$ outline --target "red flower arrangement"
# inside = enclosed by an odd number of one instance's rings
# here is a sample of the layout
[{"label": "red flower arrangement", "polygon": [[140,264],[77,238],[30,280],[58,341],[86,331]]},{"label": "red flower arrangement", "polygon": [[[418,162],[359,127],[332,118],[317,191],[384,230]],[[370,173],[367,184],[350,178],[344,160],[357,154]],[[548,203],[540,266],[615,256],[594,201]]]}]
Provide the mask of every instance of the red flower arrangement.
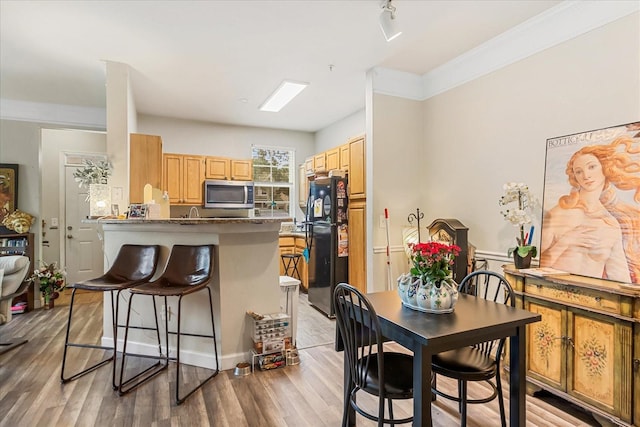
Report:
[{"label": "red flower arrangement", "polygon": [[452,276],[452,268],[455,258],[461,251],[460,247],[456,245],[449,245],[437,242],[429,242],[425,243],[417,243],[410,246],[412,251],[411,260],[413,265],[410,271],[413,276],[421,278],[425,282],[438,283],[444,279]]}]

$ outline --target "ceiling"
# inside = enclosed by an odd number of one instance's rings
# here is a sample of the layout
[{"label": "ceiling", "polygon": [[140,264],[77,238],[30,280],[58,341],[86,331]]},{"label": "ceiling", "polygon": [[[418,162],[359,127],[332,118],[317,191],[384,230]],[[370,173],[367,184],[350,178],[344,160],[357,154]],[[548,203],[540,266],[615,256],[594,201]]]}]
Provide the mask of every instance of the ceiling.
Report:
[{"label": "ceiling", "polygon": [[[213,122],[315,132],[365,107],[365,72],[374,67],[383,67],[422,75],[555,5],[561,1],[527,0],[438,1],[393,0],[402,35],[387,44],[378,25],[381,0],[197,1],[1,1],[0,5],[0,97],[7,100],[105,108],[105,61],[125,63],[131,68],[131,83],[138,113]],[[278,113],[261,112],[257,108],[284,79],[309,82],[310,86]]]}]

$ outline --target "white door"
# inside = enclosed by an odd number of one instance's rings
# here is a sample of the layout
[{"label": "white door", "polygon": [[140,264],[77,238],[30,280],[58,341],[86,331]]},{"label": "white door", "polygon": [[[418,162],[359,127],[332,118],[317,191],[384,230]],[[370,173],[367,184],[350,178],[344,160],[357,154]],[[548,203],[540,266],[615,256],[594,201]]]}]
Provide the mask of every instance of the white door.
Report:
[{"label": "white door", "polygon": [[96,223],[81,223],[89,214],[89,203],[87,199],[88,190],[84,187],[78,187],[78,183],[74,180],[73,174],[77,167],[73,166],[65,166],[65,173],[66,178],[65,187],[65,228],[64,232],[65,246],[65,261],[68,284],[101,276],[103,272],[103,259],[102,242],[98,235],[98,231],[102,232]]}]

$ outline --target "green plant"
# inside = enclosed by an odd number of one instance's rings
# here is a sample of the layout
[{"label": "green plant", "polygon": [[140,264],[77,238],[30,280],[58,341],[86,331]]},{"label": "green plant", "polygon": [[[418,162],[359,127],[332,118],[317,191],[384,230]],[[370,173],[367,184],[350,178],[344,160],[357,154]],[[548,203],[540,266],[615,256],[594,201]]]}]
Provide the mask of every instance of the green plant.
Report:
[{"label": "green plant", "polygon": [[90,159],[83,159],[84,167],[76,170],[73,174],[75,181],[78,182],[80,187],[85,186],[87,187],[91,184],[106,184],[108,178],[111,174],[111,164],[107,161],[102,160],[95,162]]},{"label": "green plant", "polygon": [[460,248],[456,245],[449,245],[437,242],[428,242],[426,243],[419,243],[411,244],[411,255],[412,267],[410,271],[413,276],[420,277],[425,282],[437,283],[452,275],[451,267],[453,266],[455,257],[460,253]]},{"label": "green plant", "polygon": [[39,285],[39,289],[43,297],[47,300],[51,298],[55,299],[58,295],[58,292],[63,290],[65,287],[65,272],[57,267],[56,262],[48,264],[44,261],[41,267],[35,270],[28,280],[33,281],[38,280]]},{"label": "green plant", "polygon": [[518,255],[523,258],[531,254],[532,258],[537,256],[537,248],[530,244],[532,236],[525,236],[524,225],[531,223],[533,219],[532,212],[532,207],[534,200],[527,185],[523,183],[518,183],[510,182],[503,185],[504,193],[499,202],[500,206],[505,206],[514,203],[518,204],[515,208],[502,210],[501,213],[505,219],[517,227],[519,227],[519,236],[516,236],[517,246],[509,248],[507,254],[510,258],[516,250]]}]

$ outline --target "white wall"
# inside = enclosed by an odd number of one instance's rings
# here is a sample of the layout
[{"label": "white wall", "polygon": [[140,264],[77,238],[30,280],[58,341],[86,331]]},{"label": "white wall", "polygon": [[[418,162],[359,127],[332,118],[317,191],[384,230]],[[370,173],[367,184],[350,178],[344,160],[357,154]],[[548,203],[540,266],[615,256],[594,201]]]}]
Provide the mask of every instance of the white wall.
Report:
[{"label": "white wall", "polygon": [[[477,247],[480,254],[491,261],[490,267],[499,270],[501,263],[507,261],[506,249],[515,244],[516,229],[502,218],[498,201],[505,181],[520,181],[528,183],[533,193],[541,199],[544,183],[545,143],[548,138],[636,121],[640,118],[640,13],[635,13],[422,102],[422,116],[416,120],[423,128],[419,166],[411,160],[415,153],[405,140],[406,123],[394,116],[394,130],[381,123],[380,117],[392,117],[406,103],[379,95],[374,96],[374,129],[373,133],[374,169],[370,178],[374,180],[373,199],[367,199],[374,218],[372,242],[375,252],[380,253],[385,244],[384,230],[377,227],[378,215],[384,206],[402,207],[391,211],[392,246],[401,243],[397,233],[410,210],[419,207],[424,213],[426,226],[435,218],[456,218],[469,228],[469,241]],[[379,273],[384,265],[384,254],[374,256],[373,267]],[[381,134],[386,144],[400,144],[395,152],[388,147],[380,150]],[[375,279],[369,290],[384,290],[384,284]],[[539,232],[532,241],[539,247]],[[540,212],[535,224],[539,230]],[[403,158],[405,163],[399,164],[397,158]],[[392,188],[391,181],[401,184]]]},{"label": "white wall", "polygon": [[352,138],[365,134],[365,110],[362,109],[316,132],[315,137],[315,152],[318,153],[331,149],[343,144]]}]

